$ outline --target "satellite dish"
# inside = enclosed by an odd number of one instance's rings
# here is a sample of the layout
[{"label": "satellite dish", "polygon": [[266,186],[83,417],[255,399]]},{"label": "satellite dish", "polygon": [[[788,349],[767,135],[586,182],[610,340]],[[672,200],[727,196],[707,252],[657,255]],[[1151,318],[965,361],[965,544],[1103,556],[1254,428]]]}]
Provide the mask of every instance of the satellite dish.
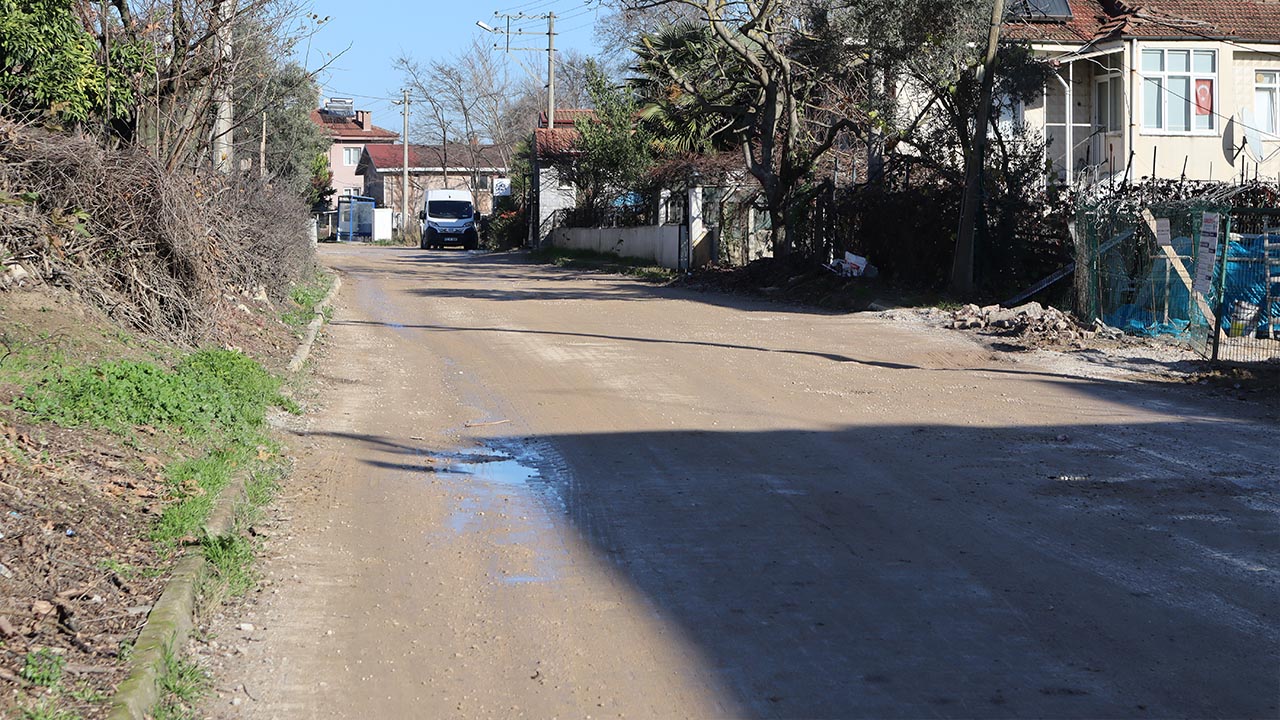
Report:
[{"label": "satellite dish", "polygon": [[1240,112],[1240,122],[1245,138],[1245,149],[1251,159],[1256,163],[1264,162],[1263,148],[1260,133],[1254,122],[1252,110],[1243,107]]}]

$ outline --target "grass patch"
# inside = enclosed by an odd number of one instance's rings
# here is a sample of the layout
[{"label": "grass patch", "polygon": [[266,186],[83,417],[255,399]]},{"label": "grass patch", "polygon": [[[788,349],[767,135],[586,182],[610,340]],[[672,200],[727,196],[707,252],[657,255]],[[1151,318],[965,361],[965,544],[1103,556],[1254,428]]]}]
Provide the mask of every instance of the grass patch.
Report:
[{"label": "grass patch", "polygon": [[198,458],[177,461],[166,468],[166,478],[173,502],[165,508],[151,535],[151,539],[164,548],[169,548],[184,540],[193,540],[199,537],[203,526],[218,496],[230,482],[235,472],[252,457],[253,443],[238,441],[213,450]]},{"label": "grass patch", "polygon": [[[270,444],[263,431],[267,409],[273,406],[300,413],[296,403],[280,394],[281,382],[256,362],[239,353],[219,349],[197,351],[182,359],[172,370],[144,361],[111,361],[89,366],[61,367],[41,381],[32,383],[15,404],[34,418],[67,427],[105,428],[123,435],[141,425],[181,436],[186,453],[165,468],[170,500],[151,532],[151,539],[163,549],[170,549],[183,541],[197,539],[219,493],[228,485],[236,472],[249,469],[258,449]],[[302,298],[313,303],[315,292]]]},{"label": "grass patch", "polygon": [[166,652],[163,662],[163,669],[160,677],[161,699],[153,714],[154,720],[195,720],[197,716],[195,706],[207,691],[209,684],[208,675],[192,661],[176,656],[170,652]]},{"label": "grass patch", "polygon": [[309,324],[315,315],[316,307],[320,302],[327,295],[333,284],[333,276],[322,271],[318,271],[303,282],[294,284],[290,290],[290,299],[295,306],[282,314],[282,320],[289,326],[295,329],[299,329]]},{"label": "grass patch", "polygon": [[23,666],[19,673],[20,677],[38,686],[50,688],[57,686],[61,681],[64,672],[65,660],[62,656],[47,648],[41,648],[26,654]]},{"label": "grass patch", "polygon": [[[255,510],[269,504],[274,498],[280,487],[281,480],[287,471],[283,461],[277,461],[258,469],[252,473],[245,485],[246,493],[246,499],[250,508]],[[278,452],[278,447],[273,446],[269,449],[273,456]]]},{"label": "grass patch", "polygon": [[280,382],[249,357],[232,351],[213,349],[190,354],[171,370],[146,361],[113,361],[87,366],[57,368],[51,376],[29,385],[26,393],[15,401],[16,408],[30,413],[34,420],[51,422],[61,426],[103,428],[122,434],[139,425],[170,429],[190,437],[200,437],[220,428],[225,433],[263,425],[267,408],[293,404],[279,393]]},{"label": "grass patch", "polygon": [[[244,478],[248,509],[268,504],[274,496],[286,467],[266,427],[267,412],[274,406],[300,414],[298,404],[281,394],[282,382],[249,357],[235,352],[211,348],[184,355],[144,348],[135,354],[113,352],[96,355],[113,359],[98,362],[82,360],[88,353],[64,352],[56,341],[43,338],[18,342],[0,333],[0,382],[7,396],[17,393],[9,409],[22,416],[15,424],[40,423],[100,432],[93,436],[106,443],[139,449],[137,457],[127,453],[120,470],[150,477],[163,462],[163,502],[158,519],[145,531],[160,555],[157,568],[128,565],[123,558],[92,559],[87,562],[125,580],[167,574],[171,553],[185,542],[198,542],[208,564],[211,597],[243,594],[258,582],[255,564],[259,541],[238,530],[221,537],[208,537],[203,529],[218,499],[234,481]],[[63,720],[99,714],[104,690],[64,675],[66,658],[48,649],[14,656],[13,670],[25,681],[11,708],[18,717]],[[161,682],[164,698],[152,717],[162,720],[197,717],[196,708],[209,683],[204,674],[192,661],[166,656]],[[312,283],[294,288],[292,299],[309,319],[331,286],[331,276],[317,275]],[[131,662],[132,645],[121,642],[120,665]],[[18,462],[6,446],[0,449],[0,462]],[[29,434],[39,438],[39,428]]]},{"label": "grass patch", "polygon": [[122,563],[110,558],[102,560],[97,564],[100,568],[114,573],[123,580],[127,581],[140,578],[149,579],[162,576],[165,572],[164,568],[154,567],[141,567],[126,563]]},{"label": "grass patch", "polygon": [[40,699],[20,707],[20,717],[24,720],[77,720],[80,716],[75,712],[65,707],[65,699],[69,698],[88,704],[98,703],[105,699],[105,695],[86,683],[82,683],[75,688],[68,689],[62,686],[66,662],[63,656],[47,648],[41,648],[25,654],[23,666],[18,673],[20,677],[35,686],[46,689]]},{"label": "grass patch", "polygon": [[257,549],[252,540],[238,533],[233,532],[219,537],[206,537],[202,543],[202,548],[206,558],[212,568],[216,578],[226,592],[233,596],[241,595],[253,588],[257,580],[254,564]]},{"label": "grass patch", "polygon": [[52,697],[45,697],[35,704],[22,708],[20,717],[24,720],[79,720],[80,716],[71,710],[58,707],[58,698]]},{"label": "grass patch", "polygon": [[245,500],[236,506],[235,525],[232,531],[219,537],[205,537],[201,543],[203,552],[213,571],[207,585],[201,588],[201,595],[206,596],[205,604],[213,604],[226,595],[235,596],[244,594],[255,586],[259,577],[254,564],[260,544],[247,534],[247,529],[257,518],[261,509],[273,500],[280,486],[280,481],[287,469],[285,462],[275,453],[278,448],[258,446],[258,454],[254,461],[256,465],[245,480]]},{"label": "grass patch", "polygon": [[64,351],[51,341],[24,342],[6,334],[0,334],[0,384],[13,384],[24,386],[45,380],[58,368],[68,365],[69,361]]},{"label": "grass patch", "polygon": [[678,272],[654,265],[652,261],[586,250],[547,247],[535,250],[529,254],[538,261],[570,269],[581,269],[621,274],[656,283],[667,282],[677,277]]},{"label": "grass patch", "polygon": [[108,693],[94,687],[86,681],[82,681],[79,685],[66,691],[68,696],[82,703],[89,704],[97,704],[103,702],[109,698]]}]

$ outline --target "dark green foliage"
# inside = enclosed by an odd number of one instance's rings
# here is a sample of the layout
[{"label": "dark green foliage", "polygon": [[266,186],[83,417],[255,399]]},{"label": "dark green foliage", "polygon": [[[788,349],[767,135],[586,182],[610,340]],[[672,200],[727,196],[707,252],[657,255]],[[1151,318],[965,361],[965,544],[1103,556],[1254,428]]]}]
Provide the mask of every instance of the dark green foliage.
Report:
[{"label": "dark green foliage", "polygon": [[[734,129],[741,126],[750,103],[750,90],[740,78],[744,73],[740,61],[718,41],[707,26],[697,22],[685,20],[660,27],[651,33],[642,34],[633,49],[637,59],[632,71],[636,74],[629,82],[640,98],[640,118],[662,154],[689,153],[706,153],[733,149],[739,139]],[[689,93],[672,75],[698,78],[698,94]],[[717,73],[716,68],[733,67],[731,72]]]},{"label": "dark green foliage", "polygon": [[601,210],[609,206],[615,198],[633,191],[644,173],[653,164],[648,131],[636,125],[637,104],[629,89],[612,86],[601,69],[593,61],[587,64],[588,89],[595,111],[594,118],[579,118],[575,124],[580,136],[577,147],[580,153],[567,173],[577,187],[579,207]]},{"label": "dark green foliage", "polygon": [[73,13],[72,0],[0,0],[0,106],[9,114],[20,117],[51,115],[64,121],[85,122],[102,117],[117,118],[131,115],[135,102],[132,78],[151,69],[154,55],[151,48],[130,42],[111,43],[109,71],[97,42],[84,28]]}]

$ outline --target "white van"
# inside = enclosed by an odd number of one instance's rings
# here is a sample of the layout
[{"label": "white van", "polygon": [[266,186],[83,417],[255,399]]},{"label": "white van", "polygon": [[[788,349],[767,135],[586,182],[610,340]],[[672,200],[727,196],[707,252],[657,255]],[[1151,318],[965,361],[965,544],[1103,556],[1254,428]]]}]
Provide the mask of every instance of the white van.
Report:
[{"label": "white van", "polygon": [[468,250],[478,248],[477,218],[472,194],[465,190],[433,190],[427,190],[423,210],[419,213],[422,229],[420,244],[421,249],[439,248],[448,245],[461,245]]}]

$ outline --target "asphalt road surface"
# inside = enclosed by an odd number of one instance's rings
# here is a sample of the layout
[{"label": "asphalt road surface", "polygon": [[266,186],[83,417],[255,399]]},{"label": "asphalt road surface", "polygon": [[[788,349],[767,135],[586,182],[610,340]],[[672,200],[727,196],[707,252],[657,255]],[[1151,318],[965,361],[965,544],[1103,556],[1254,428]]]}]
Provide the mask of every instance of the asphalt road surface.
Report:
[{"label": "asphalt road surface", "polygon": [[224,619],[216,642],[229,651],[206,709],[211,716],[278,718],[438,718],[1277,717],[1280,691],[1280,430],[1274,403],[1240,401],[1199,388],[1073,376],[1051,361],[993,354],[965,335],[871,315],[832,315],[723,295],[701,294],[523,263],[519,256],[338,245],[321,253],[346,281],[314,369],[324,388],[320,406],[287,440],[299,463],[267,529],[267,585],[237,616]]}]

